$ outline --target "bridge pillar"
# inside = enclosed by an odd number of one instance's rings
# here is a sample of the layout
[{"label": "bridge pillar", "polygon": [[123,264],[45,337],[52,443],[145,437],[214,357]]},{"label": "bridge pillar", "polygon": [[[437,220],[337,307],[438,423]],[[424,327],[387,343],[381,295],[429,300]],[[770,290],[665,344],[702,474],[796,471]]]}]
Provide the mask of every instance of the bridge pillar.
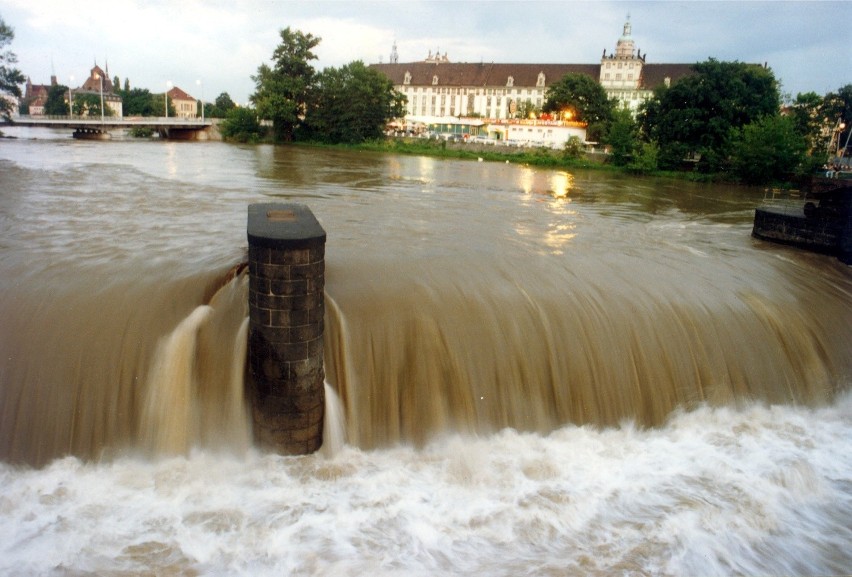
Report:
[{"label": "bridge pillar", "polygon": [[249,367],[248,396],[251,402],[255,436],[259,444],[283,454],[308,454],[321,447],[325,400],[323,357],[324,262],[326,233],[307,207],[297,204],[264,203],[249,205],[248,212],[249,271]]}]

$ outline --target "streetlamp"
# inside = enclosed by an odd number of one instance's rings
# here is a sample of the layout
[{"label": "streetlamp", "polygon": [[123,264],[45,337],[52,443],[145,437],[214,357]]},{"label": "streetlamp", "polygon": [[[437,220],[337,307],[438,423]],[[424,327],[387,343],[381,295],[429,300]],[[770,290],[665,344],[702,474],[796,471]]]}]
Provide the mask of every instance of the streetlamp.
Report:
[{"label": "streetlamp", "polygon": [[100,83],[100,94],[101,122],[103,125],[104,121],[104,107],[103,84],[103,78],[98,72],[94,75],[99,79]]},{"label": "streetlamp", "polygon": [[172,85],[171,81],[167,81],[166,84],[166,91],[164,95],[165,111],[165,117],[168,118],[168,91],[171,89]]},{"label": "streetlamp", "polygon": [[205,118],[205,109],[204,111],[205,106],[204,99],[203,84],[200,78],[197,82],[197,83],[200,87],[201,91],[201,113],[202,123],[204,122]]},{"label": "streetlamp", "polygon": [[69,78],[69,89],[68,87],[69,95],[69,117],[73,117],[73,98],[71,86],[72,85],[74,80],[74,76],[72,74]]}]

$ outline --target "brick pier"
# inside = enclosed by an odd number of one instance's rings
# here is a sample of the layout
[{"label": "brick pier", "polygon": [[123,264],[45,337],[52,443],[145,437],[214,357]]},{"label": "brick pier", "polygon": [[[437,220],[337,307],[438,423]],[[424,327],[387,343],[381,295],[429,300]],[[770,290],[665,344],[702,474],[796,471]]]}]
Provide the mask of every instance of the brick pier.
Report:
[{"label": "brick pier", "polygon": [[252,410],[255,439],[262,446],[283,454],[308,454],[321,447],[325,400],[323,359],[324,261],[326,233],[308,208],[300,204],[262,203],[248,206],[248,232],[250,285],[249,296],[249,359],[250,375],[246,387]]}]

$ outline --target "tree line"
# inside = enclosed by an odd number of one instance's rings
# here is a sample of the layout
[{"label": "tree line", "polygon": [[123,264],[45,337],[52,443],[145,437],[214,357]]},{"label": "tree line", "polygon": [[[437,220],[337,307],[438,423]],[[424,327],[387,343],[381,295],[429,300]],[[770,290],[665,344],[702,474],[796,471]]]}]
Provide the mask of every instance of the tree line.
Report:
[{"label": "tree line", "polygon": [[651,98],[643,103],[635,116],[606,95],[604,89],[592,78],[578,74],[566,75],[550,87],[543,110],[548,113],[571,109],[575,117],[588,123],[588,138],[610,146],[612,163],[640,172],[690,169],[705,174],[753,184],[781,181],[809,174],[829,160],[828,138],[834,135],[844,144],[852,126],[852,83],[824,96],[811,92],[801,94],[782,108],[779,84],[771,70],[762,66],[736,62],[722,62],[712,58],[694,65],[691,74],[671,85],[657,87]]},{"label": "tree line", "polygon": [[273,52],[271,64],[261,64],[252,79],[257,89],[249,98],[255,109],[240,109],[232,112],[220,128],[224,137],[244,141],[258,139],[262,131],[258,119],[270,120],[273,139],[278,142],[303,141],[319,141],[329,143],[358,143],[383,137],[388,122],[405,114],[405,97],[394,89],[392,82],[382,74],[369,68],[361,61],[354,61],[339,68],[329,67],[317,72],[312,63],[317,58],[313,50],[321,43],[321,38],[288,27],[280,31],[280,43]]}]

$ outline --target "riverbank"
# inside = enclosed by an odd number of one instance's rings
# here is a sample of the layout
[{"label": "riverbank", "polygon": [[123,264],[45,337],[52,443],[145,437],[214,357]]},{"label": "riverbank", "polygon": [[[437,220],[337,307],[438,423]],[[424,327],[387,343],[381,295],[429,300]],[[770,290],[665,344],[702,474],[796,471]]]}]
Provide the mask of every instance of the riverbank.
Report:
[{"label": "riverbank", "polygon": [[[640,169],[634,166],[618,166],[612,163],[610,155],[602,152],[581,152],[579,156],[573,156],[562,150],[556,150],[544,147],[535,148],[506,146],[498,143],[494,144],[454,142],[415,138],[390,138],[382,140],[369,141],[358,144],[332,144],[317,142],[294,142],[293,145],[359,151],[381,152],[410,155],[419,155],[477,161],[508,163],[567,170],[586,169],[683,180],[691,182],[700,182],[722,184],[741,184],[727,174],[707,174],[692,170],[670,171]],[[801,183],[790,182],[786,183],[777,183],[772,187],[786,189],[798,189]]]}]

